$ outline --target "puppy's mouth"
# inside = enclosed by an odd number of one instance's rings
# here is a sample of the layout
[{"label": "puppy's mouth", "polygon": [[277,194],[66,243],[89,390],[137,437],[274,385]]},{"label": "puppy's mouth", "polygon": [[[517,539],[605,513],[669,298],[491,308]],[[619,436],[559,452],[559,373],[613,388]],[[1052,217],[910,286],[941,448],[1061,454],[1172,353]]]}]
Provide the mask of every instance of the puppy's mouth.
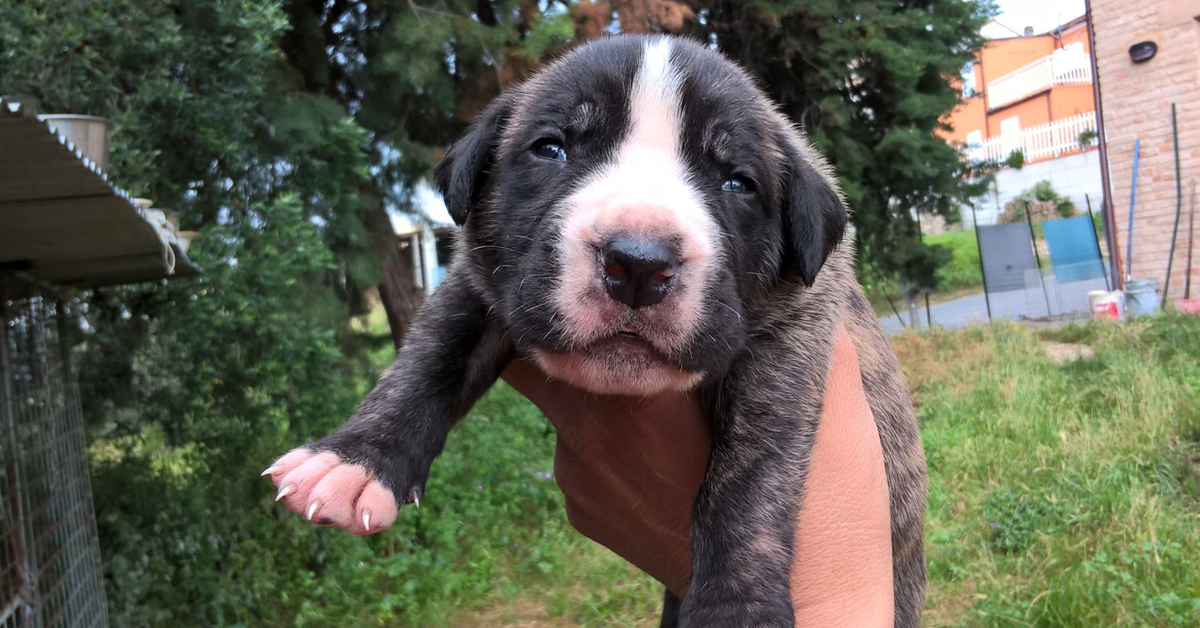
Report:
[{"label": "puppy's mouth", "polygon": [[615,333],[596,339],[574,351],[588,358],[609,360],[618,359],[631,360],[646,366],[656,363],[664,365],[671,363],[666,355],[650,341],[637,332],[630,330],[620,330]]},{"label": "puppy's mouth", "polygon": [[631,329],[625,328],[604,334],[585,343],[561,352],[535,349],[534,356],[548,374],[596,393],[635,395],[653,394],[668,389],[683,390],[693,387],[704,374],[685,371],[671,360],[665,352],[651,339]]}]

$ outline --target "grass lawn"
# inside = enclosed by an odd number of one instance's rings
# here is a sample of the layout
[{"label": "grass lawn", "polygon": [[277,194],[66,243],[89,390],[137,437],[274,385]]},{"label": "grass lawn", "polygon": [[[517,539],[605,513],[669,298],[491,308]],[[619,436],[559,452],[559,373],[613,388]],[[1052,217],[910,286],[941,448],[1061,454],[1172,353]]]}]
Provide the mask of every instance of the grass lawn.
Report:
[{"label": "grass lawn", "polygon": [[[927,530],[930,589],[925,618],[927,626],[1200,626],[1200,318],[1163,318],[1121,326],[1100,324],[1039,332],[1015,325],[902,335],[893,340],[917,401],[930,467],[931,490]],[[354,625],[549,626],[656,626],[661,589],[651,580],[573,532],[565,520],[550,472],[554,438],[537,412],[510,389],[498,385],[454,434],[436,466],[421,510],[407,509],[395,529],[360,545],[360,570],[324,576],[323,594],[311,602],[305,625]],[[1095,354],[1063,365],[1052,360],[1047,348],[1062,349],[1058,343],[1087,346]]]}]

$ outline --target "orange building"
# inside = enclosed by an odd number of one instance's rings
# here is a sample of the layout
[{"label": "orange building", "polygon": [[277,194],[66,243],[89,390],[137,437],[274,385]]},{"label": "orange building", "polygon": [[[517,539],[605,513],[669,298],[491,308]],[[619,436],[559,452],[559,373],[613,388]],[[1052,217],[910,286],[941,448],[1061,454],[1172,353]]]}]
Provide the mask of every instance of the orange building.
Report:
[{"label": "orange building", "polygon": [[952,130],[941,135],[950,142],[966,146],[972,158],[1002,161],[1015,151],[1021,151],[1026,163],[1048,160],[1094,148],[1096,143],[1082,133],[1096,130],[1090,54],[1086,18],[1082,16],[1046,33],[1033,34],[1029,28],[1025,36],[988,40],[974,62],[962,72],[963,103],[952,112],[948,120]]}]

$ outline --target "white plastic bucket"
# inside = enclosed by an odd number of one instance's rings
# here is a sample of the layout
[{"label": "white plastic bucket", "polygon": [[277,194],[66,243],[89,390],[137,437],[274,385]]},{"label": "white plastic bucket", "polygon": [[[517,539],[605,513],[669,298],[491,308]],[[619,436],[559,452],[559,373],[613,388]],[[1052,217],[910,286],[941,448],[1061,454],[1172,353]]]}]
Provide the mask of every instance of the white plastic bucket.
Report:
[{"label": "white plastic bucket", "polygon": [[1099,320],[1123,320],[1125,313],[1125,303],[1124,294],[1120,291],[1104,291],[1100,290],[1089,292],[1089,299],[1093,318]]},{"label": "white plastic bucket", "polygon": [[38,115],[40,120],[47,122],[58,133],[66,137],[85,157],[93,162],[103,171],[107,171],[110,143],[114,127],[110,120],[94,116],[67,114]]}]

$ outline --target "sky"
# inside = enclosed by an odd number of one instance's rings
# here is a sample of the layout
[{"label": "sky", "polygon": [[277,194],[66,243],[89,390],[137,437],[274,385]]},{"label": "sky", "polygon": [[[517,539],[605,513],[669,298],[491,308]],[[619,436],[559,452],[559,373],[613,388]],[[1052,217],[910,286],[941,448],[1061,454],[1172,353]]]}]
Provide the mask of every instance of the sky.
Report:
[{"label": "sky", "polygon": [[1084,0],[996,0],[996,4],[1001,13],[983,29],[984,35],[990,38],[1010,37],[1020,35],[1026,26],[1032,26],[1035,33],[1046,32],[1085,13]]}]

